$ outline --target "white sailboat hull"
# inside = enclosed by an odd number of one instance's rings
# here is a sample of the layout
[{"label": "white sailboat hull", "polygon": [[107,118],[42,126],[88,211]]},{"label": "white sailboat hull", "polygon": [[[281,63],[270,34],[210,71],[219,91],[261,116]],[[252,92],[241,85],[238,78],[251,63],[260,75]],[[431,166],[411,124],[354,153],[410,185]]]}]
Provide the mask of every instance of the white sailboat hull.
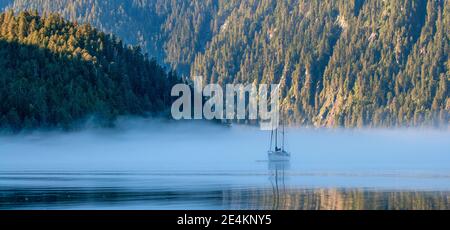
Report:
[{"label": "white sailboat hull", "polygon": [[268,153],[269,161],[289,161],[290,159],[290,153],[289,153],[285,151],[269,151]]}]

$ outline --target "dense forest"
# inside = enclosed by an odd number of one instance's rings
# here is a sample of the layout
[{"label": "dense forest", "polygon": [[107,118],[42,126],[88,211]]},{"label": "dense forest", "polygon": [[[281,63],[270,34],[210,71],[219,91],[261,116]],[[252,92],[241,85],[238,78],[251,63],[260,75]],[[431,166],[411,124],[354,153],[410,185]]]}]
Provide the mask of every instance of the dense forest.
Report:
[{"label": "dense forest", "polygon": [[138,47],[127,47],[117,37],[100,32],[88,25],[69,22],[54,13],[43,17],[39,16],[37,12],[25,11],[18,13],[8,11],[0,15],[0,94],[0,128],[15,131],[40,127],[49,127],[72,128],[74,124],[92,118],[101,125],[111,125],[116,118],[122,115],[151,115],[165,110],[171,104],[170,88],[178,80],[174,74],[167,74],[165,69],[143,55]]},{"label": "dense forest", "polygon": [[151,56],[185,76],[203,76],[206,82],[231,83],[281,83],[283,96],[283,112],[290,124],[336,127],[375,127],[448,125],[450,118],[450,59],[450,0],[401,0],[393,1],[371,0],[211,0],[200,1],[182,0],[111,0],[107,1],[93,0],[3,0],[0,6],[18,10],[35,9],[44,14],[58,12],[65,18],[82,23],[89,23],[108,33],[114,33],[124,38],[126,42],[138,45]]},{"label": "dense forest", "polygon": [[[16,10],[36,10],[43,14],[57,12],[68,20],[88,23],[101,30],[108,33],[113,33],[122,38],[129,44],[139,45],[160,62],[168,64],[181,73],[188,74],[190,66],[194,60],[197,52],[203,50],[214,33],[211,29],[211,22],[218,28],[222,22],[217,18],[223,18],[217,15],[218,11],[218,1],[214,0],[197,1],[185,0],[106,0],[25,0],[21,1],[5,0],[2,6]],[[228,0],[219,4],[227,4]],[[217,17],[215,22],[212,20]]]}]

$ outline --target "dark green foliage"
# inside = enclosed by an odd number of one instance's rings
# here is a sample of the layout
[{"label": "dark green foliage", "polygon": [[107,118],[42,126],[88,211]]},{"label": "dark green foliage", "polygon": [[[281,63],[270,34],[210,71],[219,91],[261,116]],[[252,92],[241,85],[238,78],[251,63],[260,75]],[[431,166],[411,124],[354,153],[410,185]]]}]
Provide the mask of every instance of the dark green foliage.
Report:
[{"label": "dark green foliage", "polygon": [[[197,52],[203,49],[213,35],[212,28],[220,26],[221,20],[217,21],[216,17],[221,18],[227,16],[218,14],[218,0],[211,0],[194,1],[188,0],[106,0],[17,0],[19,1],[9,0],[9,7],[18,10],[37,10],[41,13],[48,13],[57,12],[67,19],[84,23],[88,23],[108,33],[113,33],[124,39],[127,43],[139,45],[160,62],[168,63],[174,69],[183,74],[188,74],[190,66],[194,59]],[[233,5],[230,3],[222,3],[219,5]]]},{"label": "dark green foliage", "polygon": [[16,9],[37,9],[41,12],[60,12],[64,17],[83,22],[89,22],[106,31],[117,33],[131,43],[140,45],[151,55],[185,75],[201,75],[208,82],[228,83],[232,82],[247,83],[282,83],[284,112],[290,123],[308,125],[358,127],[365,126],[390,127],[395,126],[448,125],[450,118],[450,63],[448,55],[450,51],[450,0],[398,0],[394,1],[368,0],[216,0],[197,1],[185,0],[108,0],[11,0],[10,6]]},{"label": "dark green foliage", "polygon": [[41,127],[55,127],[70,128],[75,122],[84,120],[92,116],[103,125],[110,125],[118,115],[142,115],[164,111],[170,104],[170,87],[177,80],[173,74],[167,75],[164,70],[153,60],[149,60],[142,55],[139,48],[126,48],[118,38],[99,32],[88,25],[79,25],[68,22],[57,15],[53,14],[41,18],[36,12],[21,12],[15,15],[12,11],[0,14],[0,94],[0,128],[8,128],[15,131],[23,129]]},{"label": "dark green foliage", "polygon": [[276,82],[282,85],[284,115],[291,123],[309,125],[335,127],[339,126],[350,127],[374,126],[378,127],[436,125],[447,125],[449,121],[450,101],[448,88],[450,77],[448,73],[450,35],[448,31],[450,27],[450,4],[448,0],[430,1],[378,1],[374,0],[358,1],[319,1],[294,0],[290,1],[245,1],[226,20],[226,27],[209,42],[204,53],[199,53],[191,69],[191,74],[201,76],[208,82],[231,83],[271,83]]}]

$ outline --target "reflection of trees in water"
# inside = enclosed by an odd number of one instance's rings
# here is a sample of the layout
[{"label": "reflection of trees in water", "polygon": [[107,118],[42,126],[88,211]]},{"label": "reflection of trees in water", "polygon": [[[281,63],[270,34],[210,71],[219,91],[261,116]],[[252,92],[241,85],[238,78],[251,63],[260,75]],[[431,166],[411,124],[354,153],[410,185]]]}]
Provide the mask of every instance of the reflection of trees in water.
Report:
[{"label": "reflection of trees in water", "polygon": [[358,189],[330,189],[328,190],[322,189],[314,192],[319,196],[318,202],[320,203],[319,209],[333,209],[342,210],[351,209],[378,210],[382,209],[393,210],[400,210],[404,209],[411,210],[446,209],[450,207],[448,202],[450,197],[448,192],[435,192],[413,191],[366,191]]},{"label": "reflection of trees in water", "polygon": [[255,190],[237,191],[232,191],[227,193],[224,200],[231,209],[265,209],[298,210],[435,210],[450,210],[450,192],[402,191],[382,191],[355,189],[280,189],[278,194],[271,190],[253,189]]},{"label": "reflection of trees in water", "polygon": [[[282,164],[270,164],[269,168],[268,187],[263,188],[257,187],[243,186],[241,190],[234,187],[198,187],[194,185],[193,187],[167,188],[141,186],[141,183],[135,183],[131,186],[82,187],[78,188],[70,187],[25,187],[14,189],[6,189],[0,188],[0,209],[61,209],[73,209],[91,207],[96,209],[114,207],[125,209],[136,207],[140,209],[153,209],[168,206],[183,209],[202,207],[225,209],[248,209],[252,210],[265,209],[321,210],[398,210],[402,209],[411,210],[450,210],[450,191],[435,192],[431,191],[404,191],[370,190],[349,188],[335,189],[315,189],[301,188],[289,186],[289,175],[287,171],[290,165]],[[33,176],[21,178],[28,180],[32,179],[41,181],[45,178]],[[59,179],[70,181],[74,178],[68,177]]]},{"label": "reflection of trees in water", "polygon": [[[37,190],[0,191],[0,209],[35,208],[45,209],[50,208],[76,208],[85,205],[92,207],[102,207],[112,205],[118,205],[126,208],[135,202],[139,203],[139,207],[151,209],[165,204],[178,205],[184,209],[189,209],[194,204],[209,205],[226,209],[246,209],[255,210],[259,209],[304,210],[397,210],[405,209],[410,210],[450,210],[450,191],[442,192],[408,191],[381,191],[357,189],[306,189],[290,188],[281,182],[277,182],[279,186],[265,189],[255,188],[247,188],[240,190],[227,190],[187,191],[139,191],[115,189],[95,189],[80,191],[73,191],[69,189]],[[280,179],[282,174],[278,174]]]},{"label": "reflection of trees in water", "polygon": [[269,179],[272,187],[269,189],[251,189],[230,191],[224,192],[224,205],[231,209],[270,209],[293,210],[450,210],[450,191],[432,192],[434,191],[401,191],[391,190],[391,191],[344,188],[340,189],[335,188],[329,189],[308,189],[290,188],[286,186],[286,171],[290,168],[288,164],[275,163],[269,165],[270,176]]}]

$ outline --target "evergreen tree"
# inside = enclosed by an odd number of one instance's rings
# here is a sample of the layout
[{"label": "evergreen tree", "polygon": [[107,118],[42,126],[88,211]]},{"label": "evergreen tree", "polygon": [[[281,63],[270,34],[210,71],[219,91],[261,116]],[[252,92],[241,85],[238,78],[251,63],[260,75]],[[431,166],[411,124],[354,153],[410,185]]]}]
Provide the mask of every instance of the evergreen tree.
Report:
[{"label": "evergreen tree", "polygon": [[15,14],[11,10],[0,15],[0,70],[0,128],[7,128],[16,131],[26,128],[47,127],[72,128],[75,122],[82,121],[93,115],[102,125],[110,125],[118,116],[131,114],[138,115],[145,115],[159,113],[169,108],[171,103],[170,92],[171,86],[177,82],[177,77],[172,73],[168,76],[164,69],[157,64],[155,60],[150,60],[141,53],[139,48],[131,47],[125,47],[117,37],[100,32],[86,24],[77,24],[69,22],[55,14],[50,14],[42,18],[34,12],[25,11]]}]

